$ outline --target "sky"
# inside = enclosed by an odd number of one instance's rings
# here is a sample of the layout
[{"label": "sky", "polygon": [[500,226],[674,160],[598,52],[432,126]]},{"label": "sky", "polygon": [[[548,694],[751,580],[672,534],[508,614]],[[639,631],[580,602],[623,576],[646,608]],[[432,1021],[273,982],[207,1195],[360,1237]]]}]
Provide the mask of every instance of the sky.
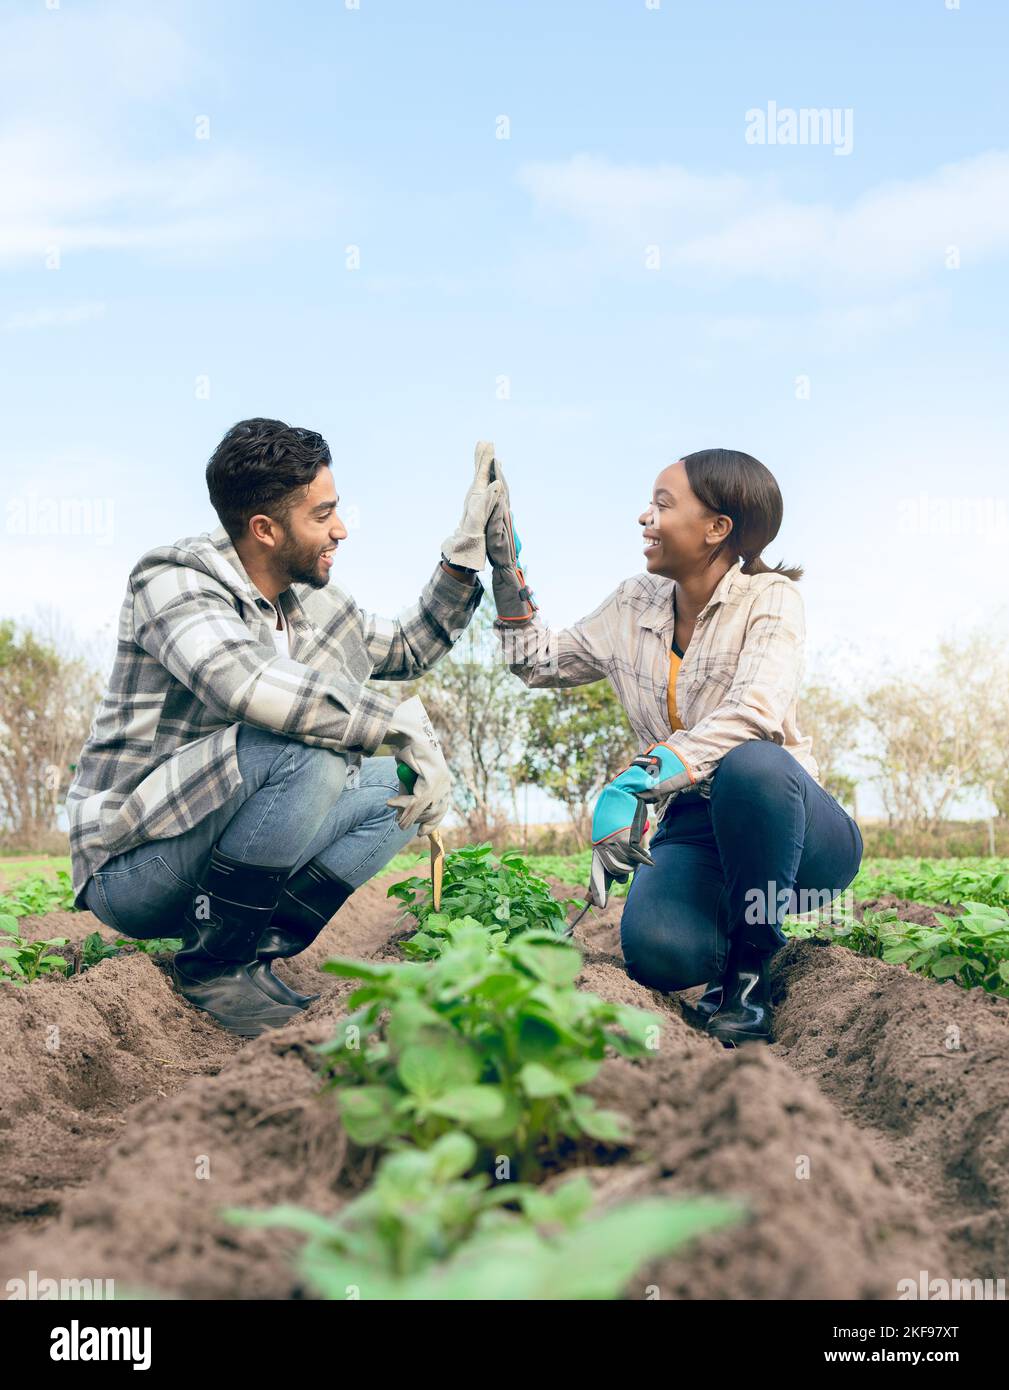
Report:
[{"label": "sky", "polygon": [[785,522],[764,558],[804,564],[809,668],[846,685],[927,660],[938,638],[1005,622],[1009,519],[1005,314],[1009,252],[1008,9],[1001,0],[833,0],[688,4],[672,0],[299,0],[181,0],[0,0],[0,464],[2,616],[28,619],[44,608],[82,638],[110,642],[129,570],[147,548],[214,528],[203,471],[217,441],[236,419],[265,414],[320,431],[329,442],[349,533],[331,580],[387,616],[414,601],[460,515],[477,439],[493,440],[508,476],[528,570],[545,620],[560,626],[586,614],[642,563],[638,517],[663,466],[694,450],[721,444],[755,454],[774,472],[784,496]]}]

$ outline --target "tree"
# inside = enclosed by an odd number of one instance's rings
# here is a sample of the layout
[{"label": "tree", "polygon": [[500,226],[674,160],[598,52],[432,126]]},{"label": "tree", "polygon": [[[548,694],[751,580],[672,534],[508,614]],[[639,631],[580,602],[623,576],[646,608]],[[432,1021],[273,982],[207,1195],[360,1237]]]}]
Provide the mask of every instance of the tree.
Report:
[{"label": "tree", "polygon": [[890,679],[866,695],[862,709],[875,738],[870,754],[888,813],[901,827],[934,830],[966,789],[979,789],[992,794],[993,763],[1004,754],[1006,661],[989,634],[977,631],[959,640],[945,640],[938,645],[938,659],[932,670],[913,678]]},{"label": "tree", "polygon": [[812,753],[818,764],[822,785],[837,800],[852,807],[857,819],[857,780],[843,765],[856,754],[861,716],[857,705],[824,684],[812,683],[803,690],[798,702],[797,721],[800,731],[812,738]]},{"label": "tree", "polygon": [[521,764],[521,779],[539,786],[564,804],[579,836],[586,842],[591,838],[591,806],[603,787],[627,766],[638,750],[638,742],[609,682],[603,681],[585,686],[542,693],[531,700],[527,715],[527,745]]},{"label": "tree", "polygon": [[442,743],[445,756],[453,776],[453,803],[472,840],[490,839],[505,820],[518,818],[515,799],[519,776],[518,764],[524,732],[524,709],[530,697],[502,661],[491,612],[480,608],[452,652],[419,681],[417,688]]},{"label": "tree", "polygon": [[100,679],[83,658],[66,654],[30,626],[0,621],[0,814],[9,833],[20,842],[30,844],[55,828],[57,811],[72,778],[71,768],[85,740],[100,692]]},{"label": "tree", "polygon": [[963,784],[979,791],[994,805],[1000,818],[1009,816],[1009,643],[1005,629],[993,625],[974,632],[958,643],[948,641],[940,644],[940,677],[954,690],[964,705],[974,754],[963,771]]}]

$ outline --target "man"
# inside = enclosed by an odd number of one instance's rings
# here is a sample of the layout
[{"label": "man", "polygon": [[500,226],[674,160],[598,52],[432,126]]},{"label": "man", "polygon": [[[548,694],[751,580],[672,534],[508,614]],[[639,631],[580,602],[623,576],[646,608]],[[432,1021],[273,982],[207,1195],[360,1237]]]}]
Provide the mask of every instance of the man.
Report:
[{"label": "man", "polygon": [[[172,967],[178,991],[229,1030],[250,1037],[297,1017],[315,996],[298,995],[271,972],[272,960],[302,952],[356,889],[378,872],[409,839],[436,826],[448,809],[451,779],[420,698],[400,702],[365,682],[414,679],[448,652],[483,598],[476,572],[485,564],[484,525],[502,485],[492,481],[493,446],[480,445],[460,527],[445,541],[442,559],[416,605],[392,622],[367,614],[329,581],[336,550],[348,533],[340,520],[328,446],[319,434],[260,417],[240,422],[225,435],[205,470],[210,498],[221,523],[215,530],[151,550],[136,562],[120,612],[116,661],[67,796],[75,902],[129,937],[183,937]],[[412,769],[411,788],[399,782],[397,761]],[[381,744],[393,747],[396,757],[374,757]]]}]

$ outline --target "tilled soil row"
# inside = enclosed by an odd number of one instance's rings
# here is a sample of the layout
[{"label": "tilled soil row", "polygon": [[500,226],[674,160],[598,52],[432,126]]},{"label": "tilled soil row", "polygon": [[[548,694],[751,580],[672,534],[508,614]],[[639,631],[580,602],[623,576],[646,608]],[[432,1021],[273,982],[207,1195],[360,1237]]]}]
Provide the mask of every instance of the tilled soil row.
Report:
[{"label": "tilled soil row", "polygon": [[[587,954],[581,984],[604,996],[659,1011],[664,1020],[661,1048],[647,1060],[609,1060],[591,1088],[599,1102],[628,1114],[636,1137],[631,1153],[580,1153],[605,1205],[647,1193],[715,1193],[740,1197],[751,1211],[744,1225],[700,1239],[686,1252],[641,1271],[627,1295],[688,1298],[894,1298],[900,1278],[1004,1275],[1009,1243],[1005,1205],[1008,1006],[1002,1001],[917,979],[904,970],[833,947],[794,942],[774,960],[778,1042],[729,1052],[697,1029],[687,996],[659,997],[628,980],[615,950],[619,903],[578,930]],[[351,984],[316,972],[327,955],[392,955],[396,911],[377,882],[359,891],[306,954],[280,970],[293,986],[322,993],[301,1022],[247,1043],[226,1033],[176,995],[163,968],[141,955],[112,959],[74,979],[0,990],[0,1162],[2,1169],[0,1280],[28,1277],[115,1278],[118,1291],[184,1298],[285,1298],[309,1296],[292,1268],[297,1235],[229,1226],[219,1214],[223,1206],[265,1207],[285,1200],[332,1212],[366,1181],[376,1160],[347,1144],[330,1096],[321,1095],[312,1045],[329,1037]],[[97,925],[86,913],[44,918],[45,935],[83,935]]]}]

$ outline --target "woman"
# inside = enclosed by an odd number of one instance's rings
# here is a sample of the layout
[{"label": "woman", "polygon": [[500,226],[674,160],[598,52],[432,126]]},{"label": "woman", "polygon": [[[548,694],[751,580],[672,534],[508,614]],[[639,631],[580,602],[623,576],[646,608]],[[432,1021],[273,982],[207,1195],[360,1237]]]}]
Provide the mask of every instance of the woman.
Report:
[{"label": "woman", "polygon": [[[629,975],[653,989],[670,992],[708,983],[698,1006],[709,1032],[727,1044],[772,1038],[768,961],[785,940],[779,924],[810,889],[826,903],[851,883],[861,862],[863,841],[856,823],[821,785],[810,741],[796,726],[796,700],[803,671],[805,627],[799,568],[767,567],[760,555],[781,527],[782,499],[774,476],[751,455],[713,448],[686,456],[659,473],[650,505],[641,515],[646,573],[627,580],[591,615],[567,630],[544,628],[521,570],[506,490],[489,518],[487,533],[499,619],[508,665],[528,686],[568,688],[608,677],[647,755],[614,780],[599,797],[593,823],[594,869],[622,879],[635,870],[621,923],[621,943]],[[641,801],[654,802],[658,825],[645,856],[634,851],[633,814]]]}]

